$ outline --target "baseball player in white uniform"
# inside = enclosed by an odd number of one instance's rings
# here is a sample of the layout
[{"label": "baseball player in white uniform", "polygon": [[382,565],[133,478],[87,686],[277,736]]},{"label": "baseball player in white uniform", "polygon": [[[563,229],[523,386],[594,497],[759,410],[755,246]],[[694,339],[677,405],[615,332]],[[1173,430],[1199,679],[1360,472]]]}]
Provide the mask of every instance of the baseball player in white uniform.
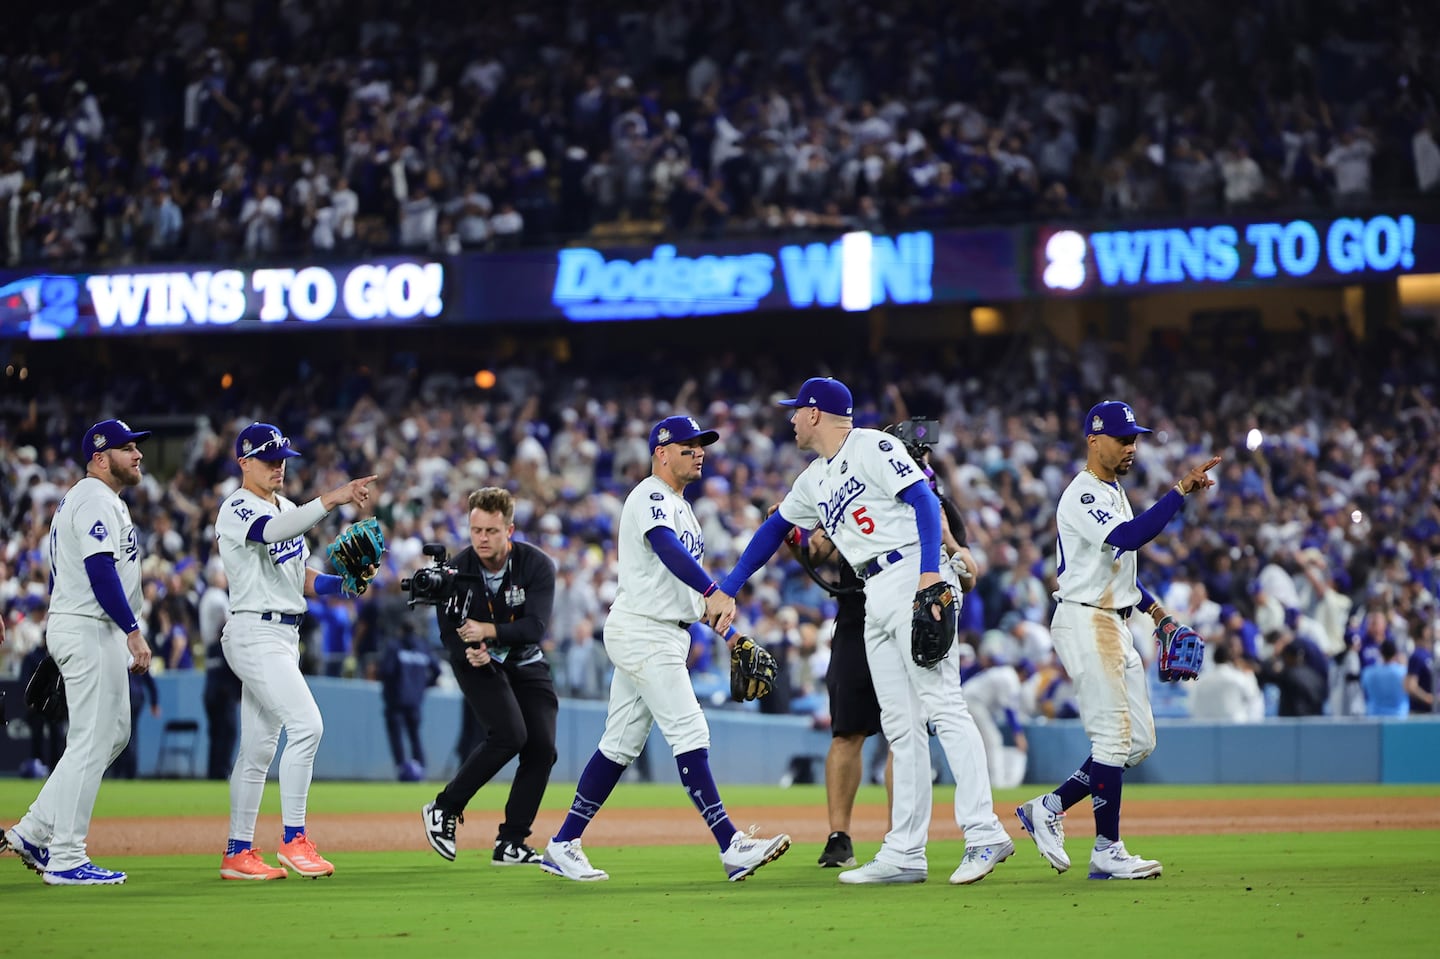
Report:
[{"label": "baseball player in white uniform", "polygon": [[[979,654],[980,666],[962,680],[962,686],[972,717],[975,721],[984,746],[991,783],[997,788],[1008,788],[1018,785],[1023,778],[1026,737],[1020,722],[1021,680],[1016,670],[1005,662],[1003,656],[982,642]],[[1016,762],[1006,750],[1001,722],[1013,735],[1020,760]]]},{"label": "baseball player in white uniform", "polygon": [[25,816],[12,829],[0,831],[0,851],[11,849],[49,885],[112,885],[125,883],[127,874],[93,865],[86,852],[86,837],[103,773],[129,742],[131,723],[127,669],[138,674],[148,670],[152,652],[140,632],[136,613],[141,607],[141,574],[137,535],[120,491],[141,483],[139,441],[151,435],[148,431],[132,431],[122,420],[110,419],[92,425],[80,442],[87,474],[60,500],[49,531],[52,588],[45,642],[63,677],[68,705],[69,727],[66,749]]},{"label": "baseball player in white uniform", "polygon": [[284,487],[287,458],[300,455],[276,426],[255,422],[239,432],[234,449],[244,483],[221,504],[216,523],[219,551],[229,586],[230,614],[221,638],[225,658],[243,685],[238,753],[230,780],[231,803],[229,837],[220,870],[222,878],[242,880],[284,879],[286,870],[267,865],[254,846],[254,832],[266,778],[283,727],[288,740],[278,768],[283,836],[278,855],[280,862],[305,878],[333,875],[333,865],[320,855],[305,831],[307,799],[323,725],[320,712],[298,665],[299,626],[306,610],[306,597],[341,593],[341,577],[319,573],[306,565],[310,551],[303,535],[341,504],[366,505],[375,475],[355,479],[298,507],[279,492]]},{"label": "baseball player in white uniform", "polygon": [[791,418],[798,446],[820,455],[802,472],[777,510],[761,526],[720,589],[731,597],[770,556],[794,526],[804,531],[821,525],[842,555],[865,581],[865,648],[881,712],[882,727],[892,751],[894,788],[892,824],[874,861],[838,875],[842,883],[918,883],[927,880],[926,846],[932,807],[932,783],[927,723],[933,723],[956,781],[955,820],[965,830],[965,855],[949,879],[953,885],[979,882],[1014,851],[1014,845],[994,813],[983,743],[960,690],[957,658],[951,655],[931,670],[916,666],[911,655],[912,606],[916,589],[940,582],[941,532],[939,503],[924,475],[899,440],[883,432],[852,426],[852,396],[845,384],[830,378],[811,378],[785,405],[796,409]]},{"label": "baseball player in white uniform", "polygon": [[765,838],[737,830],[729,818],[709,767],[709,727],[694,692],[686,663],[691,641],[686,627],[702,618],[724,631],[734,613],[734,601],[721,595],[701,564],[705,545],[700,525],[682,491],[702,474],[706,447],[718,440],[718,432],[701,429],[693,418],[679,414],[659,421],[650,433],[653,472],[630,493],[622,509],[618,541],[618,589],[603,631],[605,649],[614,665],[605,730],[598,747],[582,773],[569,814],[547,846],[542,863],[543,870],[576,881],[604,881],[609,875],[590,864],[580,838],[627,768],[643,750],[653,724],[658,724],[674,755],[682,784],[715,838],[729,881],[742,881],[789,849],[789,835]]},{"label": "baseball player in white uniform", "polygon": [[1082,723],[1091,741],[1091,753],[1082,766],[1054,791],[1022,804],[1015,812],[1044,859],[1061,874],[1070,867],[1062,823],[1064,810],[1091,796],[1097,837],[1090,859],[1090,879],[1141,879],[1161,876],[1162,863],[1129,853],[1120,836],[1122,778],[1125,769],[1143,761],[1155,749],[1156,737],[1144,666],[1127,623],[1134,609],[1149,613],[1158,625],[1167,611],[1138,583],[1137,550],[1158,535],[1183,506],[1185,496],[1215,485],[1206,473],[1221,461],[1218,456],[1187,472],[1171,490],[1137,518],[1119,481],[1134,464],[1137,436],[1151,431],[1137,424],[1133,410],[1121,401],[1105,401],[1093,406],[1084,419],[1088,464],[1065,489],[1057,508],[1057,603],[1052,622],[1053,647],[1074,682]]}]

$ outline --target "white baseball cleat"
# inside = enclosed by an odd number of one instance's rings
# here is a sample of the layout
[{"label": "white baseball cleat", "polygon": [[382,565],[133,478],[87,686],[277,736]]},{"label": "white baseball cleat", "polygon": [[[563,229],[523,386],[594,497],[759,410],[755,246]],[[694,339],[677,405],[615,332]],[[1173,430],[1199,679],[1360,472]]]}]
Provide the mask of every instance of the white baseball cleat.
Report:
[{"label": "white baseball cleat", "polygon": [[1116,841],[1103,850],[1094,850],[1091,854],[1089,879],[1143,879],[1160,877],[1163,870],[1161,863],[1130,854],[1125,847],[1123,841]]},{"label": "white baseball cleat", "polygon": [[544,857],[540,865],[541,869],[552,874],[576,881],[589,882],[608,880],[609,874],[592,866],[582,848],[579,838],[569,841],[551,840],[547,845]]},{"label": "white baseball cleat", "polygon": [[1064,848],[1065,839],[1063,822],[1064,814],[1051,812],[1043,803],[1043,797],[1037,797],[1016,808],[1016,814],[1022,826],[1034,841],[1040,854],[1058,873],[1063,873],[1071,867],[1071,861]]},{"label": "white baseball cleat", "polygon": [[980,881],[992,872],[996,866],[1015,853],[1014,842],[1007,838],[1003,842],[985,845],[967,846],[962,861],[950,877],[949,882],[954,885],[966,885]]},{"label": "white baseball cleat", "polygon": [[838,878],[841,883],[848,884],[913,884],[924,883],[929,876],[926,868],[911,868],[897,866],[875,859],[858,868],[840,873]]},{"label": "white baseball cleat", "polygon": [[748,832],[736,830],[728,847],[720,856],[723,865],[727,872],[729,881],[736,882],[743,881],[758,870],[762,866],[779,858],[790,848],[791,840],[785,833],[773,838],[756,838],[757,827],[752,826]]}]

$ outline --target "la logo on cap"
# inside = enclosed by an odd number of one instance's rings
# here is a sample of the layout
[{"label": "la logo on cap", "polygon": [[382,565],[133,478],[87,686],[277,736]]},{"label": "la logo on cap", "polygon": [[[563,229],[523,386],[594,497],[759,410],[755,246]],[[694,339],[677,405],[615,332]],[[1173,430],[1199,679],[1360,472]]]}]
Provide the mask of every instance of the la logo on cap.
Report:
[{"label": "la logo on cap", "polygon": [[1128,406],[1124,406],[1123,409],[1127,422],[1134,423],[1136,422],[1133,410]]},{"label": "la logo on cap", "polygon": [[687,417],[687,420],[692,429],[696,430],[698,432],[700,428],[698,422],[692,417]]}]

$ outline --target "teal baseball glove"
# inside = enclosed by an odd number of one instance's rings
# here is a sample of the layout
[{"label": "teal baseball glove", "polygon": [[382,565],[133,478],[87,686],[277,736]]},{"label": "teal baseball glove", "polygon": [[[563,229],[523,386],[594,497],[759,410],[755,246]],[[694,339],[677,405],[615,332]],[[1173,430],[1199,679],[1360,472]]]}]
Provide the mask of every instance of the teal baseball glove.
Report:
[{"label": "teal baseball glove", "polygon": [[363,594],[378,571],[381,557],[385,550],[384,536],[377,520],[373,517],[353,524],[344,530],[326,550],[331,566],[342,579],[342,591],[348,595]]}]

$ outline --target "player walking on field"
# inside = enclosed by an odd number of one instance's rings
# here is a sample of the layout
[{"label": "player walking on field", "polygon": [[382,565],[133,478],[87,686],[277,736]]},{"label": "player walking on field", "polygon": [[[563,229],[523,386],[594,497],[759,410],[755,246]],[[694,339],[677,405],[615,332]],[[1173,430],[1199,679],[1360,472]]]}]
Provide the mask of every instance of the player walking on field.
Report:
[{"label": "player walking on field", "polygon": [[1062,874],[1072,865],[1064,848],[1063,811],[1091,796],[1097,839],[1090,858],[1090,879],[1141,879],[1161,876],[1162,863],[1129,853],[1121,839],[1120,822],[1123,772],[1143,761],[1156,747],[1156,735],[1144,666],[1127,623],[1133,609],[1148,612],[1158,625],[1167,613],[1137,580],[1137,551],[1161,532],[1183,505],[1185,496],[1215,485],[1206,473],[1221,462],[1218,456],[1188,471],[1162,498],[1137,518],[1119,481],[1133,466],[1138,435],[1152,431],[1137,424],[1133,410],[1124,402],[1108,401],[1095,405],[1086,416],[1087,464],[1063,492],[1057,508],[1057,605],[1052,622],[1053,647],[1074,682],[1082,724],[1091,741],[1091,753],[1078,770],[1052,792],[1026,802],[1015,811],[1045,859]]},{"label": "player walking on field", "polygon": [[94,866],[86,853],[86,837],[103,773],[129,742],[131,726],[127,669],[138,674],[148,670],[152,652],[140,632],[136,614],[142,599],[138,539],[120,490],[140,484],[143,455],[136,444],[151,433],[131,430],[123,421],[111,419],[93,425],[82,439],[81,450],[86,460],[86,476],[69,491],[56,508],[49,534],[52,584],[45,642],[63,677],[70,725],[65,751],[23,819],[9,830],[0,830],[0,851],[11,849],[49,885],[114,885],[126,882],[126,873]]},{"label": "player walking on field", "polygon": [[[929,876],[925,850],[932,809],[932,789],[927,722],[933,723],[955,778],[955,820],[965,831],[965,856],[950,877],[952,885],[979,882],[1014,851],[1014,844],[994,814],[982,740],[960,692],[957,659],[948,656],[928,668],[917,664],[912,654],[913,605],[918,591],[942,582],[940,505],[921,470],[899,440],[883,432],[853,427],[851,392],[842,382],[828,378],[811,378],[785,405],[796,409],[791,418],[798,447],[820,454],[796,480],[780,507],[760,527],[720,589],[733,597],[753,572],[770,557],[791,529],[821,526],[842,555],[865,580],[865,650],[893,760],[892,824],[874,861],[839,875],[841,883],[923,883]],[[955,641],[952,618],[948,643]]]},{"label": "player walking on field", "polygon": [[303,877],[331,876],[335,868],[318,852],[306,832],[307,799],[323,725],[319,709],[299,668],[299,629],[309,596],[341,594],[342,576],[321,574],[306,565],[310,550],[303,536],[338,506],[352,503],[361,508],[367,504],[374,475],[355,479],[298,507],[282,494],[288,458],[300,455],[275,426],[255,422],[241,431],[234,445],[244,484],[221,505],[215,526],[220,554],[229,585],[231,614],[221,635],[225,659],[243,684],[239,746],[230,781],[230,832],[221,867],[221,878],[247,880],[284,879],[286,871],[266,864],[252,843],[267,774],[283,727],[288,738],[279,769],[283,838],[278,860]]},{"label": "player walking on field", "polygon": [[681,415],[662,419],[651,431],[652,473],[629,494],[622,509],[618,540],[618,588],[603,630],[604,646],[614,665],[605,729],[598,747],[582,772],[569,814],[547,846],[541,869],[578,882],[608,880],[608,874],[590,864],[580,839],[628,766],[641,753],[653,724],[657,724],[673,751],[682,785],[715,837],[729,881],[741,881],[783,854],[791,846],[788,834],[765,839],[737,830],[729,818],[709,767],[709,727],[695,695],[686,663],[691,641],[686,627],[702,618],[723,632],[734,615],[734,600],[721,595],[701,564],[705,548],[699,523],[682,492],[702,475],[706,447],[718,440],[718,432],[701,429],[693,418]]}]

